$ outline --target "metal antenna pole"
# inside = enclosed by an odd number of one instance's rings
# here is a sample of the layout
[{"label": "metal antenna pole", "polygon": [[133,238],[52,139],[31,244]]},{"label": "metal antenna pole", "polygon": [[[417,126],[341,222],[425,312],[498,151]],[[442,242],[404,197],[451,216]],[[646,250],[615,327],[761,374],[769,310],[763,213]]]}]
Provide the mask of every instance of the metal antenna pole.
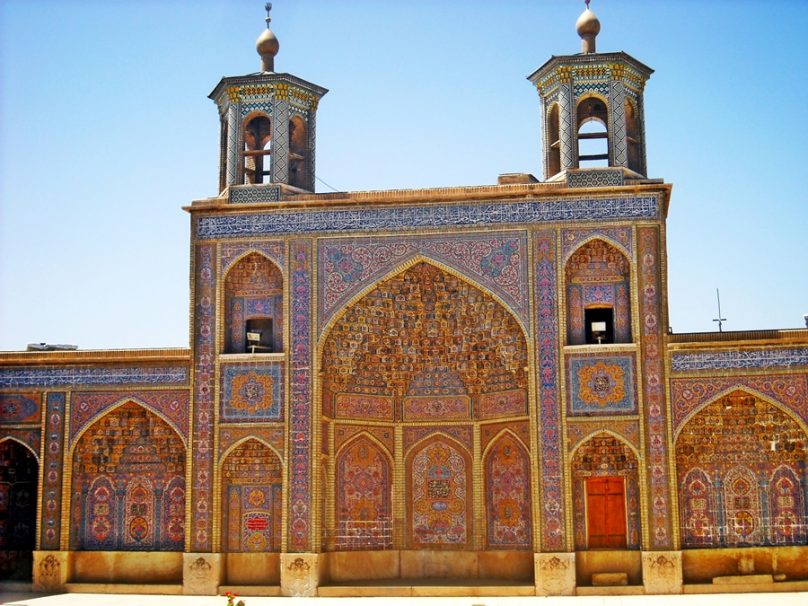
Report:
[{"label": "metal antenna pole", "polygon": [[725,317],[724,319],[721,314],[720,297],[719,290],[720,289],[716,288],[716,292],[718,308],[718,318],[714,319],[713,318],[713,322],[718,322],[719,332],[722,332],[722,326],[723,322],[727,321]]}]

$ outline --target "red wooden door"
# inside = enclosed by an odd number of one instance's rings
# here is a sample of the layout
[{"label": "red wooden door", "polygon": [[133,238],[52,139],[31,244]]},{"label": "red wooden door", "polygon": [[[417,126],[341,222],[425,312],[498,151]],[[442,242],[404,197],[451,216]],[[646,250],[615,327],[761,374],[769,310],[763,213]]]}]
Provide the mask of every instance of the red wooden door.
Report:
[{"label": "red wooden door", "polygon": [[586,480],[588,544],[588,548],[626,548],[626,539],[625,491],[623,478],[617,477],[599,477]]}]

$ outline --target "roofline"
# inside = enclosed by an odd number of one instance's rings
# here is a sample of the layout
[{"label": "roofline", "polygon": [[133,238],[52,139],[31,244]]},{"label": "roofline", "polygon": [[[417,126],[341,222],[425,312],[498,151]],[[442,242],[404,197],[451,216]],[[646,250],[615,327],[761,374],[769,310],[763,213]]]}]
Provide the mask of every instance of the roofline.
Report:
[{"label": "roofline", "polygon": [[321,97],[330,91],[327,89],[298,77],[288,73],[264,72],[256,72],[256,73],[238,76],[223,77],[207,97],[215,101],[221,93],[223,88],[232,86],[245,85],[253,85],[257,83],[263,83],[286,82],[300,86],[308,89]]},{"label": "roofline", "polygon": [[537,79],[552,67],[564,63],[583,64],[596,63],[620,59],[630,64],[641,72],[647,78],[654,73],[653,69],[623,51],[607,53],[593,53],[570,55],[553,56],[526,78],[534,84]]},{"label": "roofline", "polygon": [[154,348],[152,349],[129,349],[53,351],[0,351],[0,367],[5,366],[24,364],[28,366],[60,364],[112,363],[153,362],[191,362],[191,350],[187,348]]}]

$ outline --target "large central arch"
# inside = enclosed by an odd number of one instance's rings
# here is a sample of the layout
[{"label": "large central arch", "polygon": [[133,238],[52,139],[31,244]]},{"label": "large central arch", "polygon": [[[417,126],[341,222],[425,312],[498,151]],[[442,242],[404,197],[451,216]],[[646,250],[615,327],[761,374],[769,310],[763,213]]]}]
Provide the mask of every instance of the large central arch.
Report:
[{"label": "large central arch", "polygon": [[[526,433],[529,372],[526,336],[514,313],[492,294],[452,270],[427,260],[419,259],[389,275],[351,303],[334,319],[320,346],[322,416],[334,439],[324,447],[324,483],[327,502],[339,504],[324,513],[325,549],[466,549],[486,545],[492,549],[532,550],[532,512],[528,448],[508,443],[501,447],[509,455],[492,468],[498,475],[522,472],[521,487],[507,485],[509,494],[490,496],[481,481],[486,463],[480,444],[480,428],[513,424],[513,436]],[[357,511],[384,511],[389,519],[380,524],[346,518]],[[449,465],[439,479],[435,467],[442,451],[463,473]],[[350,536],[341,536],[350,528],[358,529]],[[355,461],[368,459],[362,468]],[[359,431],[367,437],[355,439]],[[509,469],[500,470],[505,461]]]}]

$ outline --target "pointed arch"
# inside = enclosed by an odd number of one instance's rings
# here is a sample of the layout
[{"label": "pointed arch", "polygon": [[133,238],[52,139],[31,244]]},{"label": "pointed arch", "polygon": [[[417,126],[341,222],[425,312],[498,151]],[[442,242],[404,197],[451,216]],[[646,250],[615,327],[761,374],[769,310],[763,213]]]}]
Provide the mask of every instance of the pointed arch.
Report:
[{"label": "pointed arch", "polygon": [[569,254],[564,263],[567,318],[567,341],[569,345],[612,343],[630,343],[632,339],[631,316],[631,256],[625,248],[602,234],[595,234],[582,243]]},{"label": "pointed arch", "polygon": [[221,545],[222,552],[277,552],[281,550],[283,491],[283,464],[279,454],[269,443],[255,436],[247,436],[228,448],[220,459],[222,532]]},{"label": "pointed arch", "polygon": [[37,510],[40,467],[37,457],[31,446],[13,436],[4,436],[0,441],[0,557],[0,576],[5,579],[30,580],[32,574],[33,552],[36,547]]},{"label": "pointed arch", "polygon": [[[181,435],[160,414],[132,398],[126,398],[89,424],[77,435],[70,450],[72,465],[71,517],[72,521],[70,541],[72,549],[124,549],[166,551],[182,549],[184,542],[184,528],[178,535],[174,516],[156,504],[167,487],[182,487],[182,507],[184,511],[185,462],[186,450]],[[170,524],[174,530],[173,534],[165,531]]]},{"label": "pointed arch", "polygon": [[785,404],[774,398],[741,382],[737,383],[722,390],[697,406],[683,417],[679,423],[678,427],[674,429],[674,444],[683,430],[694,417],[709,406],[714,404],[718,401],[737,392],[742,392],[754,397],[776,408],[785,415],[792,419],[808,437],[808,424],[794,411]]},{"label": "pointed arch", "polygon": [[357,434],[340,447],[335,458],[335,496],[334,500],[336,533],[334,545],[337,550],[370,550],[391,548],[393,540],[392,489],[393,461],[386,448],[371,434],[363,431]]},{"label": "pointed arch", "polygon": [[573,518],[575,547],[582,550],[601,547],[639,549],[641,540],[640,494],[639,481],[639,456],[637,450],[622,436],[608,430],[599,430],[578,444],[570,456],[573,502]]},{"label": "pointed arch", "polygon": [[39,455],[32,446],[28,444],[19,438],[15,436],[4,436],[0,438],[0,444],[3,444],[5,442],[14,442],[25,448],[34,458],[38,465],[39,463]]},{"label": "pointed arch", "polygon": [[75,454],[75,448],[85,433],[96,423],[108,415],[113,413],[118,409],[130,403],[134,404],[142,408],[148,412],[156,416],[174,430],[179,440],[182,442],[184,450],[188,448],[187,438],[174,421],[163,412],[154,406],[135,396],[128,395],[123,397],[86,420],[70,439],[68,455],[71,457]]},{"label": "pointed arch", "polygon": [[283,350],[283,304],[284,274],[280,266],[272,259],[260,251],[250,250],[241,255],[229,265],[223,276],[223,302],[225,313],[223,348],[224,353],[270,353]]},{"label": "pointed arch", "polygon": [[610,436],[621,442],[624,446],[630,450],[638,460],[642,459],[641,454],[636,445],[632,444],[627,437],[611,429],[603,428],[599,428],[593,430],[574,444],[570,451],[570,457],[571,459],[575,457],[578,449],[593,438],[601,434]]},{"label": "pointed arch", "polygon": [[[804,527],[808,522],[804,499],[789,497],[795,486],[804,491],[806,453],[808,440],[800,419],[781,404],[741,386],[724,392],[693,411],[682,424],[674,439],[677,480],[681,488],[680,504],[688,499],[686,479],[694,468],[703,469],[706,475],[715,479],[711,495],[707,495],[715,505],[714,528],[709,533],[714,537],[720,537],[721,545],[740,546],[779,544],[799,544],[805,536],[792,531],[796,527]],[[684,539],[687,547],[688,537],[685,526]],[[778,511],[780,505],[784,506],[782,516]]]},{"label": "pointed arch", "polygon": [[[607,99],[598,93],[589,90],[576,101],[575,118],[576,139],[578,144],[578,167],[593,166],[600,166],[602,162],[609,164],[609,142],[611,138],[611,128],[608,109],[609,105]],[[598,126],[592,128],[593,124]]]},{"label": "pointed arch", "polygon": [[273,128],[271,117],[267,113],[260,111],[252,111],[242,120],[241,127],[242,148],[241,155],[241,163],[242,183],[251,184],[261,184],[267,182],[271,179],[271,160]]},{"label": "pointed arch", "polygon": [[263,257],[277,268],[285,283],[286,277],[286,273],[282,264],[264,251],[254,248],[247,248],[239,254],[230,259],[228,259],[226,264],[222,267],[222,276],[226,277],[229,271],[238,263],[247,257],[253,254],[259,255]]},{"label": "pointed arch", "polygon": [[751,469],[744,465],[739,464],[730,468],[723,479],[726,530],[727,528],[726,543],[730,546],[743,546],[760,544],[763,540],[760,494],[757,477]]},{"label": "pointed arch", "polygon": [[518,314],[514,313],[508,303],[497,293],[467,274],[463,269],[455,267],[425,254],[418,252],[407,257],[385,274],[369,283],[350,297],[328,320],[323,327],[320,334],[319,344],[321,347],[333,329],[355,304],[359,302],[383,284],[399,276],[419,263],[426,263],[453,276],[472,287],[492,298],[506,310],[520,326],[523,336],[527,340],[529,335],[529,331]]},{"label": "pointed arch", "polygon": [[338,393],[360,397],[399,398],[433,394],[428,386],[414,382],[422,369],[428,368],[431,380],[457,383],[449,393],[461,397],[516,388],[528,389],[528,359],[526,334],[516,315],[496,297],[444,265],[417,255],[353,297],[349,303],[328,322],[319,345],[319,355],[323,376],[323,412],[330,413]]},{"label": "pointed arch", "polygon": [[250,434],[240,438],[228,446],[219,456],[219,464],[220,470],[223,462],[232,452],[245,443],[251,440],[256,441],[270,450],[278,457],[279,461],[283,464],[285,461],[283,454],[273,445],[265,439],[254,434]]},{"label": "pointed arch", "polygon": [[768,508],[770,537],[773,545],[804,545],[808,539],[808,524],[806,524],[806,494],[805,479],[800,477],[791,466],[782,464],[773,471],[769,483]]},{"label": "pointed arch", "polygon": [[487,446],[483,455],[484,483],[486,494],[485,500],[487,528],[487,544],[490,549],[530,549],[532,545],[532,494],[529,451],[517,435],[507,428],[497,435]]},{"label": "pointed arch", "polygon": [[436,432],[416,442],[409,450],[405,459],[408,501],[408,543],[410,548],[448,549],[463,549],[471,546],[472,536],[471,518],[472,512],[472,468],[470,452],[460,442],[442,432]]},{"label": "pointed arch", "polygon": [[720,526],[714,483],[708,472],[699,467],[692,467],[684,477],[680,485],[680,504],[682,535],[683,544],[690,547],[718,547],[720,543],[720,538],[718,530]]},{"label": "pointed arch", "polygon": [[545,118],[545,135],[547,139],[545,143],[546,165],[546,177],[549,178],[561,172],[560,127],[560,107],[558,101],[550,104],[546,111]]}]

